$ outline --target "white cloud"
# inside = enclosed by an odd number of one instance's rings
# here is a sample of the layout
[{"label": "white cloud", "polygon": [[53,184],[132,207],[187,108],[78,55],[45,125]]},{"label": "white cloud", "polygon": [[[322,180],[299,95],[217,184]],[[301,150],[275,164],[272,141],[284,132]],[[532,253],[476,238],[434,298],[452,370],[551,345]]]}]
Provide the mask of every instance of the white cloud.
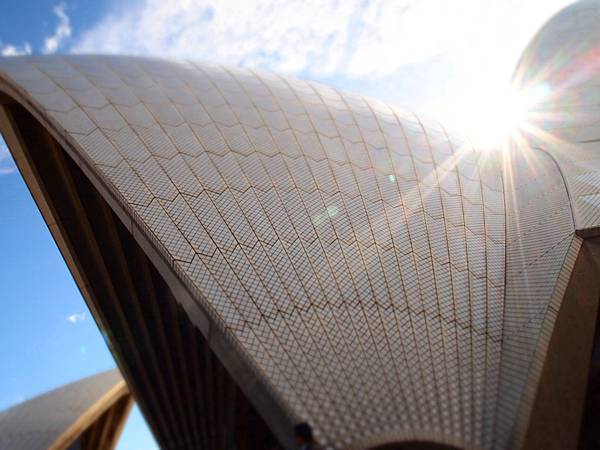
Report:
[{"label": "white cloud", "polygon": [[357,18],[362,9],[358,0],[349,0],[342,2],[331,0],[293,0],[280,2],[272,0],[245,1],[233,0],[208,1],[202,0],[147,0],[142,4],[129,7],[105,18],[97,26],[85,33],[73,50],[78,52],[127,53],[182,57],[266,67],[287,72],[299,72],[308,68],[314,68],[316,72],[332,72],[342,65],[346,44],[350,39],[350,26]]},{"label": "white cloud", "polygon": [[71,323],[75,324],[75,323],[83,321],[86,319],[86,314],[82,312],[83,313],[75,313],[70,315],[65,319]]},{"label": "white cloud", "polygon": [[8,44],[0,46],[0,56],[9,56],[28,55],[32,53],[31,45],[26,41],[25,44],[18,46]]},{"label": "white cloud", "polygon": [[449,2],[445,0],[289,0],[285,1],[267,0],[246,1],[232,0],[145,0],[107,16],[94,27],[83,34],[72,49],[76,52],[125,53],[182,57],[265,67],[287,72],[308,72],[316,75],[340,73],[356,77],[380,77],[390,75],[402,65],[418,63],[438,54],[448,54],[457,60],[489,61],[498,58],[504,60],[508,51],[513,62],[530,36],[546,18],[570,0],[550,0],[543,2],[460,0]]},{"label": "white cloud", "polygon": [[56,52],[65,42],[71,35],[72,31],[69,18],[66,12],[66,7],[65,3],[60,3],[53,8],[53,12],[58,18],[58,25],[56,26],[54,34],[45,38],[44,43],[43,52],[46,54],[51,54]]},{"label": "white cloud", "polygon": [[[66,6],[64,3],[60,3],[54,7],[53,10],[58,19],[58,23],[53,34],[44,38],[44,45],[42,49],[43,53],[48,54],[54,53],[63,46],[72,33],[72,29],[70,24],[70,20],[66,12]],[[0,56],[11,56],[28,55],[32,54],[32,47],[30,43],[26,41],[23,45],[5,44],[3,45],[0,41]]]},{"label": "white cloud", "polygon": [[0,176],[12,173],[16,171],[16,166],[1,135],[0,136]]},{"label": "white cloud", "polygon": [[502,92],[509,84],[513,69],[522,51],[533,35],[548,18],[572,0],[522,1],[518,0],[326,0],[140,0],[132,5],[119,6],[90,29],[81,34],[70,50],[76,53],[114,53],[186,58],[263,68],[327,81],[341,87],[353,89],[439,117],[443,121],[460,120],[466,110],[479,111],[490,93]]}]

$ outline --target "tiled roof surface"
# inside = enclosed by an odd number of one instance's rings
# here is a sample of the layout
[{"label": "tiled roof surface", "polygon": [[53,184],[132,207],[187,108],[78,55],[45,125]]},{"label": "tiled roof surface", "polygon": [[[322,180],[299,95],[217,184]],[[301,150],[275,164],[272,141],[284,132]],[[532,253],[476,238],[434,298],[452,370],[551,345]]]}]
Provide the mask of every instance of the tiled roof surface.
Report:
[{"label": "tiled roof surface", "polygon": [[113,388],[123,380],[118,370],[114,369],[77,381],[16,405],[9,409],[0,413],[0,449],[15,450],[28,450],[47,449],[83,414]]},{"label": "tiled roof surface", "polygon": [[581,241],[575,238],[569,199],[556,165],[543,151],[526,149],[504,154],[480,152],[439,125],[379,102],[320,85],[261,72],[184,62],[124,57],[71,56],[12,58],[0,61],[0,75],[19,101],[26,102],[57,131],[109,186],[152,240],[161,246],[164,257],[196,294],[196,299],[235,340],[235,351],[249,358],[296,416],[311,421],[322,441],[335,447],[379,442],[382,436],[429,439],[473,447],[506,448],[513,438],[518,415],[528,400],[527,383],[543,355],[547,329],[554,321],[552,306],[558,305]]},{"label": "tiled roof surface", "polygon": [[600,0],[584,0],[575,3],[564,9],[549,20],[536,35],[524,53],[515,73],[515,84],[535,97],[535,105],[528,129],[533,132],[529,139],[537,146],[548,150],[559,163],[568,185],[573,202],[577,228],[584,229],[600,227]]}]

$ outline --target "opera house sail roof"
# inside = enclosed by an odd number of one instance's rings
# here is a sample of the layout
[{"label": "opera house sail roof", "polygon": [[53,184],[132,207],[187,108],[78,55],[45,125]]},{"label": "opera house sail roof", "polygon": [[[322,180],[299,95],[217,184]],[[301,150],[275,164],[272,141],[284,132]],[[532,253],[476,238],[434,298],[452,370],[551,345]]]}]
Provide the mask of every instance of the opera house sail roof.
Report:
[{"label": "opera house sail roof", "polygon": [[[594,335],[600,286],[597,266],[596,215],[588,210],[578,188],[596,178],[593,167],[581,179],[577,160],[565,162],[552,151],[524,138],[501,152],[483,152],[440,124],[377,101],[318,84],[254,70],[148,58],[116,56],[31,56],[0,59],[0,129],[79,287],[162,448],[264,448],[271,441],[293,449],[293,423],[306,419],[314,428],[319,441],[331,447],[363,449],[419,442],[465,448],[575,448]],[[599,1],[578,3],[599,13]],[[591,165],[594,144],[585,148]]]},{"label": "opera house sail roof", "polygon": [[0,448],[14,450],[95,450],[99,449],[110,450],[115,447],[120,434],[133,402],[132,396],[118,370],[114,369],[94,375],[61,387],[14,406],[7,410],[0,412]]},{"label": "opera house sail roof", "polygon": [[560,167],[572,197],[577,229],[597,229],[600,225],[600,182],[598,176],[600,169],[600,4],[597,0],[586,0],[575,3],[558,13],[545,24],[524,51],[514,76],[514,83],[521,89],[531,93],[537,98],[530,114],[529,139],[537,147],[550,152]]}]

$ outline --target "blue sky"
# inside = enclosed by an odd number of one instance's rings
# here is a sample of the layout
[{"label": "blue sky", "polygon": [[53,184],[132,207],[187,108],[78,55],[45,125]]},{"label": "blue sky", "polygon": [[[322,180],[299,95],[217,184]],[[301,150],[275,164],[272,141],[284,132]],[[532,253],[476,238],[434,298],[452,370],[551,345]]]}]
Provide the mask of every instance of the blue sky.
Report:
[{"label": "blue sky", "polygon": [[[0,17],[0,55],[36,53],[105,53],[142,54],[196,59],[270,69],[331,84],[434,116],[473,135],[488,129],[506,96],[512,70],[524,46],[543,22],[566,4],[568,0],[257,0],[160,0],[106,1],[3,0],[3,13]],[[0,138],[0,301],[3,313],[0,317],[0,357],[4,370],[0,371],[0,410],[59,385],[114,366],[114,362],[6,148]],[[122,450],[150,450],[156,446],[138,410],[134,410],[118,448]]]}]

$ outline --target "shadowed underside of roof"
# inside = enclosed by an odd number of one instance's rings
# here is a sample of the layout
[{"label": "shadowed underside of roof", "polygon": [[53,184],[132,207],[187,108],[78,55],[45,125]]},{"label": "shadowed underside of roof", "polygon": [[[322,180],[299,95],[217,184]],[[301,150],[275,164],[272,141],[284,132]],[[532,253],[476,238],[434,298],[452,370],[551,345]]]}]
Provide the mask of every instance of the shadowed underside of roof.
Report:
[{"label": "shadowed underside of roof", "polygon": [[15,450],[40,450],[44,449],[61,450],[75,448],[79,450],[110,449],[114,448],[134,400],[117,369],[86,378],[54,390],[19,404],[5,411],[0,413],[0,448]]},{"label": "shadowed underside of roof", "polygon": [[[111,350],[127,379],[132,391],[155,433],[161,448],[227,448],[226,432],[236,426],[238,448],[260,448],[273,437],[228,375],[223,366],[210,349],[207,341],[174,299],[172,291],[135,240],[131,239],[131,232],[107,204],[74,162],[60,148],[53,138],[21,108],[15,108],[10,116],[23,126],[22,145],[29,149],[35,173],[56,173],[61,175],[42,179],[40,187],[51,201],[47,206],[56,219],[49,228],[60,227],[60,235],[69,240],[60,243],[68,250],[64,253],[70,264],[76,262],[76,279],[86,299],[91,299],[90,306],[102,332],[110,343]],[[250,383],[252,375],[244,369],[238,376]],[[282,415],[274,405],[266,404],[275,417]],[[212,344],[218,343],[215,330],[211,335]]]},{"label": "shadowed underside of roof", "polygon": [[[575,233],[569,197],[558,166],[545,151],[523,147],[501,154],[480,152],[439,125],[378,102],[316,84],[245,70],[143,58],[77,56],[13,58],[0,60],[0,91],[4,92],[0,128],[78,284],[162,447],[255,448],[272,439],[291,449],[292,423],[301,419],[311,422],[320,441],[336,448],[373,448],[399,442],[428,442],[468,448],[517,448],[527,437],[540,376],[554,377],[544,365],[554,326],[586,245]],[[579,326],[579,333],[593,333],[594,304],[589,326]],[[596,279],[580,292],[593,297]]]}]

